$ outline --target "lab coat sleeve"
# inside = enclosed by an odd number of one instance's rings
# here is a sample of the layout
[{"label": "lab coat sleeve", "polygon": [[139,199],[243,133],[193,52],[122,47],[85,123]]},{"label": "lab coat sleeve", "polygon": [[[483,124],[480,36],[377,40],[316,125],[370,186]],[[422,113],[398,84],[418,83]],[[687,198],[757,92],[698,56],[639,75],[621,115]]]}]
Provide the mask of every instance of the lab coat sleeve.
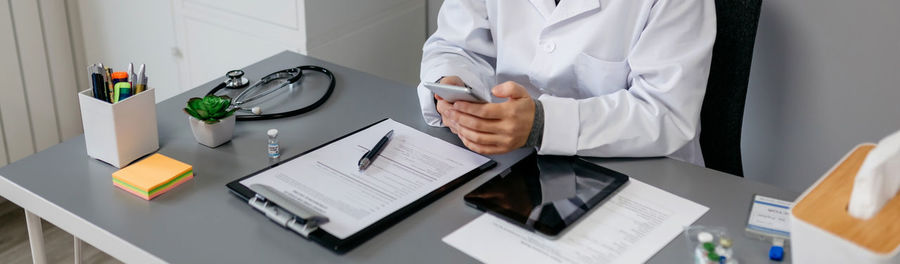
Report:
[{"label": "lab coat sleeve", "polygon": [[[423,54],[420,77],[423,82],[433,82],[444,76],[458,76],[484,98],[491,98],[489,90],[494,83],[494,67],[496,51],[491,34],[484,0],[448,0],[443,3],[438,16],[436,32],[426,40],[423,49]],[[424,119],[427,124],[433,126],[442,126],[440,115],[436,110],[432,92],[420,84],[417,88],[418,95]]]},{"label": "lab coat sleeve", "polygon": [[628,53],[627,62],[631,69],[627,88],[605,95],[578,100],[544,95],[540,97],[545,110],[545,125],[540,154],[593,156],[600,157],[641,157],[670,155],[684,146],[699,135],[700,110],[705,92],[716,31],[715,7],[713,0],[660,0],[651,8],[644,28]]}]

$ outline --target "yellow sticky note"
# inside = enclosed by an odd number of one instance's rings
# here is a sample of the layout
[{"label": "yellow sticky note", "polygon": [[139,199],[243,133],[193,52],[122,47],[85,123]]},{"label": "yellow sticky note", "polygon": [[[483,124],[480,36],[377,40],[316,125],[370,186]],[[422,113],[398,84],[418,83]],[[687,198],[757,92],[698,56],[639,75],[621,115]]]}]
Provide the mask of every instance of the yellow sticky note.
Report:
[{"label": "yellow sticky note", "polygon": [[114,185],[143,198],[149,200],[192,178],[193,176],[192,166],[168,157],[162,154],[156,153],[134,164],[113,173],[112,176]]}]

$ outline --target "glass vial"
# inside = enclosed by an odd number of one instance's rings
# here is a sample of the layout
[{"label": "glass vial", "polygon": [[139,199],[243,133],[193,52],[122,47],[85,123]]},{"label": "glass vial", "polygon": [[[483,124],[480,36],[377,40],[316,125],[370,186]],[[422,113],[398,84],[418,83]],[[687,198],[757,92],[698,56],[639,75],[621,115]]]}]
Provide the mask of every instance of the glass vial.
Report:
[{"label": "glass vial", "polygon": [[279,144],[277,138],[278,130],[276,129],[271,129],[267,131],[268,139],[267,143],[268,155],[269,158],[276,158],[280,157],[280,149]]}]

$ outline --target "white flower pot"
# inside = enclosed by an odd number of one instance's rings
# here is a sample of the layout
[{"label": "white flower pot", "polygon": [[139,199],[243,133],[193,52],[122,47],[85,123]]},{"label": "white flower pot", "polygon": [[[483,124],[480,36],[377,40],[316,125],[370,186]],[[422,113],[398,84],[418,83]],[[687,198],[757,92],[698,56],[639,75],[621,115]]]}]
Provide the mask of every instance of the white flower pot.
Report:
[{"label": "white flower pot", "polygon": [[201,144],[211,148],[214,148],[231,140],[233,137],[234,128],[236,119],[236,115],[232,115],[213,124],[208,124],[191,116],[187,116],[194,136],[196,141]]}]

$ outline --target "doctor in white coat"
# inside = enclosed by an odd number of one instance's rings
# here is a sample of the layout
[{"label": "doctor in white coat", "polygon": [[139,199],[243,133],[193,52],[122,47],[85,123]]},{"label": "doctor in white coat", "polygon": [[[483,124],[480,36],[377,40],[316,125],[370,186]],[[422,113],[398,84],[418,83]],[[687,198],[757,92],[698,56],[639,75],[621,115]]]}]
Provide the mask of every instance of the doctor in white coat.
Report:
[{"label": "doctor in white coat", "polygon": [[614,157],[668,156],[701,165],[703,160],[698,140],[700,111],[706,87],[716,29],[714,0],[462,0],[461,0],[446,0],[440,10],[437,31],[425,42],[421,73],[421,81],[470,86],[493,102],[486,104],[463,102],[448,103],[420,85],[418,93],[425,121],[432,126],[447,126],[473,151],[486,154],[502,153],[526,146],[537,147],[539,154]]}]

